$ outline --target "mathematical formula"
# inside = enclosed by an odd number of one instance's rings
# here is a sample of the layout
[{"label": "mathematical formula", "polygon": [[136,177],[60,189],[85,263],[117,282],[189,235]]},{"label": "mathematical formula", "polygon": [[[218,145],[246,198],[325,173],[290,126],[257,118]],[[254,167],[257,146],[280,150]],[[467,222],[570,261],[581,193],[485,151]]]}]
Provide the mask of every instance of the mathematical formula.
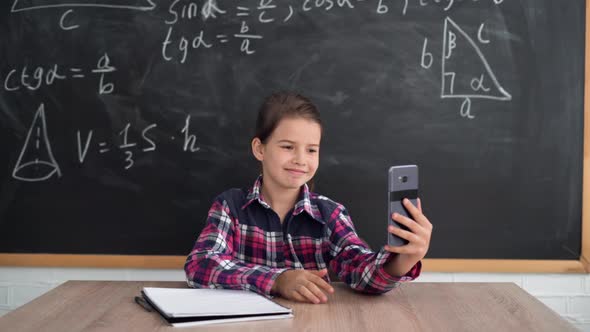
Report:
[{"label": "mathematical formula", "polygon": [[[61,177],[62,173],[58,162],[54,156],[45,113],[45,107],[42,103],[37,110],[29,127],[28,132],[12,174],[15,179],[30,182],[44,181],[54,176]],[[75,136],[77,156],[77,160],[80,164],[84,163],[89,153],[101,155],[108,153],[119,153],[122,163],[122,167],[127,170],[134,166],[136,153],[145,153],[157,151],[157,142],[150,132],[158,127],[156,123],[149,124],[141,130],[141,137],[131,139],[129,133],[131,126],[128,122],[118,134],[121,144],[112,145],[96,136],[94,130],[89,130],[85,132],[78,130]],[[199,151],[196,135],[190,133],[190,114],[186,119],[183,126],[178,135],[168,137],[172,141],[179,141],[179,151],[191,153]]]}]

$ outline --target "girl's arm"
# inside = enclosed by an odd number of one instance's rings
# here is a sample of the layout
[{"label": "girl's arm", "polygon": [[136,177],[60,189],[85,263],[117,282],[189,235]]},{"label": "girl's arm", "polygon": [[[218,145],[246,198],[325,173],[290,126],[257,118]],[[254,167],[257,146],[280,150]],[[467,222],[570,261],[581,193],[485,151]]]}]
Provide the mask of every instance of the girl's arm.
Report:
[{"label": "girl's arm", "polygon": [[207,224],[201,233],[186,261],[184,268],[189,286],[197,288],[219,288],[251,290],[269,297],[273,285],[276,279],[285,269],[268,267],[263,265],[249,264],[233,258],[234,246],[234,239],[240,238],[236,232],[237,221],[232,215],[226,201],[218,197],[208,212]]},{"label": "girl's arm", "polygon": [[328,223],[329,236],[331,244],[330,253],[332,257],[330,264],[331,269],[337,273],[341,281],[345,282],[352,288],[359,291],[367,293],[384,293],[398,286],[400,281],[409,281],[418,277],[421,270],[421,263],[419,260],[404,276],[392,276],[384,269],[384,265],[391,259],[393,254],[387,251],[382,248],[378,253],[374,252],[358,237],[353,224],[346,210],[342,205],[339,205],[332,214]]}]

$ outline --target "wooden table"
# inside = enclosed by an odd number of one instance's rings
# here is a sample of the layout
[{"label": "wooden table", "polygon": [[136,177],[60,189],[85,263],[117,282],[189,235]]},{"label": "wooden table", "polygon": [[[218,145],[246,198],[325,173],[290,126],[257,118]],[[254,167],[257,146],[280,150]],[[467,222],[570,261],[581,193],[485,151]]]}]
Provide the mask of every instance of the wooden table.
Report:
[{"label": "wooden table", "polygon": [[267,331],[271,330],[314,331],[434,331],[574,331],[575,328],[546,306],[513,283],[406,283],[384,295],[365,295],[354,292],[341,283],[334,283],[335,293],[329,296],[328,303],[319,305],[297,303],[277,298],[278,302],[294,309],[294,319],[234,323],[185,328],[175,328],[168,325],[155,311],[148,312],[133,301],[143,286],[162,287],[187,287],[184,282],[87,281],[68,281],[46,294],[0,318],[0,331],[200,331]]}]

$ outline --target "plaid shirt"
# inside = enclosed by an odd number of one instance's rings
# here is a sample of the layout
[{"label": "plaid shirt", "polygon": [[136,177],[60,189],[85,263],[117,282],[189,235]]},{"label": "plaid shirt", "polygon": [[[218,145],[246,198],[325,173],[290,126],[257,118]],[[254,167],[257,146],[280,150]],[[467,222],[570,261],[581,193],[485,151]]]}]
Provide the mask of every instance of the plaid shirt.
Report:
[{"label": "plaid shirt", "polygon": [[[383,267],[392,254],[382,249],[375,254],[358,236],[344,206],[318,194],[309,192],[307,185],[302,186],[299,200],[281,223],[279,217],[264,200],[260,192],[263,179],[260,175],[251,190],[231,189],[218,196],[209,211],[206,227],[202,231],[186,261],[185,268],[188,286],[200,288],[222,288],[250,290],[268,296],[277,277],[287,269],[299,269],[320,270],[328,267],[353,289],[367,293],[384,293],[398,286],[400,281],[410,281],[419,276],[421,269],[420,261],[403,277],[390,276]],[[325,280],[330,281],[326,274]]]}]

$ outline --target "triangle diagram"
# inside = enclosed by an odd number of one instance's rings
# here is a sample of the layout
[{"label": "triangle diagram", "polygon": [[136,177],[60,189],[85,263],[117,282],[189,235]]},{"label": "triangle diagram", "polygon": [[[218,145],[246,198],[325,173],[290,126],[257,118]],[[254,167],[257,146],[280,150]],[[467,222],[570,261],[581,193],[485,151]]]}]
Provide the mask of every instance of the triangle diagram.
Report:
[{"label": "triangle diagram", "polygon": [[501,100],[511,100],[511,96],[501,85],[498,81],[486,58],[474,40],[465,32],[450,18],[446,17],[444,23],[444,30],[443,47],[441,68],[442,73],[441,98],[477,98]]}]

